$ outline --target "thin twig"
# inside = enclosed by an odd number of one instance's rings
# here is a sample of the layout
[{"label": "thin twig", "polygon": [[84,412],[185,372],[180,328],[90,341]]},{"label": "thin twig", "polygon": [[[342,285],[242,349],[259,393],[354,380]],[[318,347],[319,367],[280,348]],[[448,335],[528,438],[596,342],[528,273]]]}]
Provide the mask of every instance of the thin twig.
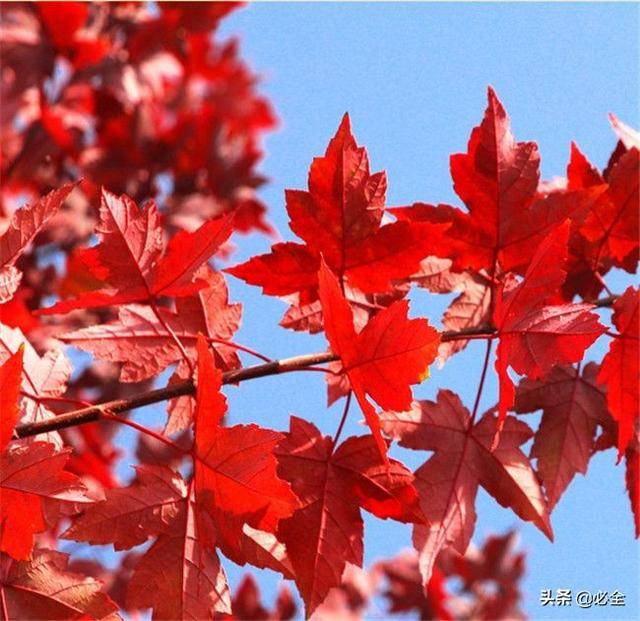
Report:
[{"label": "thin twig", "polygon": [[342,414],[337,430],[333,439],[333,449],[334,451],[342,431],[347,418],[352,398],[352,393],[351,389],[348,393]]},{"label": "thin twig", "polygon": [[175,450],[175,451],[186,455],[191,451],[183,449],[168,438],[150,429],[131,420],[110,413],[106,411],[103,411],[100,417],[106,420],[111,420],[120,424],[123,424],[132,428],[140,432],[161,442]]}]

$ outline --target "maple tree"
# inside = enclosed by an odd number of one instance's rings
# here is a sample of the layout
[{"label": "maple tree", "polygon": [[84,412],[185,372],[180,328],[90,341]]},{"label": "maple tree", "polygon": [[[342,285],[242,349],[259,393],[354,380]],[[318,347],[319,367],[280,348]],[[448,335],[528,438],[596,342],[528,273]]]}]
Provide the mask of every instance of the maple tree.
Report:
[{"label": "maple tree", "polygon": [[[585,474],[594,453],[613,448],[624,465],[636,536],[640,536],[638,358],[640,294],[635,286],[613,293],[604,279],[613,269],[637,273],[640,134],[611,115],[617,143],[606,168],[599,171],[573,143],[564,179],[543,182],[536,143],[515,141],[504,106],[490,87],[483,121],[471,131],[467,151],[450,157],[453,186],[464,206],[423,203],[386,207],[386,173],[371,173],[367,150],[357,144],[346,114],[327,147],[310,165],[307,190],[287,189],[284,199],[295,241],[274,242],[271,251],[234,266],[233,246],[249,231],[274,234],[256,190],[265,181],[257,171],[261,136],[277,123],[269,102],[257,92],[257,78],[241,59],[237,42],[222,42],[215,29],[235,3],[66,4],[63,12],[47,2],[2,6],[3,99],[0,228],[0,592],[3,618],[114,618],[151,608],[153,619],[290,619],[299,613],[297,599],[285,585],[270,608],[250,573],[232,594],[224,570],[225,561],[272,570],[295,584],[307,617],[358,619],[376,597],[387,600],[387,614],[415,611],[424,619],[519,619],[524,555],[513,551],[514,533],[488,538],[480,550],[473,546],[477,491],[483,487],[497,502],[553,539],[552,513],[577,473]],[[227,424],[226,387],[266,376],[310,370],[324,374],[329,404],[345,400],[334,436],[324,435],[303,412],[291,416],[288,430]],[[286,302],[282,328],[325,335],[327,349],[276,360],[235,341],[243,306],[230,300],[226,279],[232,276]],[[429,386],[429,367],[461,354],[471,339],[486,342],[475,400],[465,405],[453,390],[442,389],[431,399],[414,399],[414,385]],[[363,570],[364,512],[411,525],[415,549]],[[121,449],[113,435],[122,424],[138,432],[134,477],[124,485],[115,472]],[[113,547],[119,554],[115,569],[55,549],[66,540]],[[429,294],[458,294],[441,317],[414,317],[409,301]],[[167,402],[167,417],[152,430],[127,416],[135,408]],[[494,408],[479,410],[493,355],[499,386]],[[397,457],[396,446],[426,453],[424,462],[414,473]],[[362,434],[343,438],[346,418],[357,416],[354,405],[365,415]],[[603,360],[591,360],[588,348],[596,341],[609,345]],[[540,424],[529,426],[525,414],[542,411]]]}]

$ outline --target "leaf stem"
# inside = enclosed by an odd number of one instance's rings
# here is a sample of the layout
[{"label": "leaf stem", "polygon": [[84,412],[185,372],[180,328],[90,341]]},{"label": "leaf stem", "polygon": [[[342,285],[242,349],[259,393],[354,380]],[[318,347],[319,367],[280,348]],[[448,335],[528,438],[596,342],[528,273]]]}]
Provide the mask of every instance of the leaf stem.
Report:
[{"label": "leaf stem", "polygon": [[485,355],[479,383],[469,424],[469,428],[474,425],[477,414],[486,378],[493,342],[492,340],[487,340]]},{"label": "leaf stem", "polygon": [[25,390],[21,390],[21,394],[22,396],[37,402],[48,402],[88,407],[92,407],[94,404],[88,401],[63,397],[47,396],[43,396],[35,395]]},{"label": "leaf stem", "polygon": [[242,351],[257,358],[266,362],[271,362],[274,360],[265,355],[250,348],[232,341],[228,341],[223,339],[219,339],[214,337],[205,336],[206,340],[210,343],[221,344],[237,350]]},{"label": "leaf stem", "polygon": [[352,398],[352,391],[350,390],[347,396],[345,404],[340,422],[333,439],[333,450],[336,446],[346,421],[348,414]]},{"label": "leaf stem", "polygon": [[190,455],[190,451],[183,449],[169,439],[158,433],[146,427],[128,419],[114,415],[107,411],[103,411],[101,417],[102,419],[109,420],[128,426],[138,431],[159,441],[172,448],[176,451],[186,455]]}]

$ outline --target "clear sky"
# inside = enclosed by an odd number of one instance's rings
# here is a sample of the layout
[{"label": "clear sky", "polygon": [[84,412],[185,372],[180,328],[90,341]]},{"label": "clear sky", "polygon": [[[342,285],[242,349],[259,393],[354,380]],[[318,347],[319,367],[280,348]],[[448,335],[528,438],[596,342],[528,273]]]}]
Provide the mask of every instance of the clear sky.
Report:
[{"label": "clear sky", "polygon": [[[418,200],[460,204],[452,189],[448,166],[449,154],[465,150],[470,129],[479,122],[486,104],[486,85],[493,85],[511,117],[517,139],[538,141],[541,153],[543,178],[564,174],[571,140],[575,140],[593,162],[603,167],[616,141],[606,120],[609,110],[631,125],[638,126],[638,56],[639,8],[637,4],[403,4],[393,3],[321,4],[263,3],[237,11],[224,22],[223,35],[239,34],[244,55],[264,77],[263,91],[271,97],[282,125],[266,142],[268,154],[262,169],[272,180],[261,194],[283,239],[290,239],[283,199],[284,188],[304,188],[311,158],[322,153],[345,111],[349,111],[357,141],[367,146],[374,170],[386,169],[389,179],[388,205],[403,205]],[[525,608],[532,618],[638,618],[638,553],[621,467],[615,467],[615,454],[610,450],[592,460],[587,477],[577,477],[551,516],[556,538],[552,545],[536,530],[482,492],[478,502],[477,543],[487,534],[518,527],[522,547],[528,551]],[[325,386],[319,374],[304,373],[244,383],[241,390],[228,388],[232,423],[255,421],[277,429],[287,429],[290,412],[310,418],[326,433],[334,432],[342,406],[325,409]],[[244,325],[237,340],[276,357],[325,349],[325,339],[293,333],[276,326],[287,306],[230,277],[233,298],[245,304]],[[420,398],[434,398],[439,386],[455,389],[469,406],[475,393],[484,345],[477,343],[451,361],[414,392]],[[627,608],[540,608],[538,599],[541,588],[620,590],[627,595]],[[366,518],[365,562],[369,564],[410,544],[410,527]],[[426,316],[437,324],[449,298],[419,291],[412,295],[412,315]],[[238,261],[268,249],[269,241],[258,236],[239,239]],[[493,377],[485,388],[483,405],[489,407],[496,401],[497,387]],[[260,572],[260,582],[270,594],[278,578],[269,572]],[[427,455],[395,451],[414,468]],[[347,432],[360,433],[358,408],[353,408]],[[612,280],[614,290],[621,290],[631,278],[619,276]],[[596,345],[588,355],[599,361],[606,348]],[[230,569],[232,583],[243,571]]]}]

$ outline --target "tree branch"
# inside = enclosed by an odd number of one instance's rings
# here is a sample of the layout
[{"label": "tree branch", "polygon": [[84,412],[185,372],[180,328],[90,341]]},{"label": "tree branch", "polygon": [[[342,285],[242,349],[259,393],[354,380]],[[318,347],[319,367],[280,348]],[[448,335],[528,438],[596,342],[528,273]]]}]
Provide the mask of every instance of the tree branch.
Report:
[{"label": "tree branch", "polygon": [[[153,390],[131,398],[115,400],[80,409],[64,414],[58,415],[53,419],[20,425],[16,427],[15,434],[18,438],[22,438],[65,428],[98,421],[106,414],[116,414],[172,399],[176,397],[195,394],[195,386],[191,380],[186,381],[162,388]],[[223,375],[223,384],[233,384],[252,379],[299,370],[314,365],[328,362],[338,359],[332,352],[318,352],[279,360],[226,372]]]},{"label": "tree branch", "polygon": [[[191,380],[186,381],[162,388],[153,390],[131,398],[115,400],[87,407],[59,415],[49,420],[23,424],[16,427],[14,435],[18,438],[23,438],[92,422],[131,410],[183,396],[195,394],[195,386]],[[223,384],[234,384],[252,379],[306,369],[315,365],[334,361],[339,358],[330,351],[302,355],[269,362],[223,373]],[[475,338],[495,339],[497,331],[493,326],[480,326],[454,331],[441,332],[441,341],[445,342]],[[611,306],[618,296],[611,296],[594,302],[597,307]]]}]

